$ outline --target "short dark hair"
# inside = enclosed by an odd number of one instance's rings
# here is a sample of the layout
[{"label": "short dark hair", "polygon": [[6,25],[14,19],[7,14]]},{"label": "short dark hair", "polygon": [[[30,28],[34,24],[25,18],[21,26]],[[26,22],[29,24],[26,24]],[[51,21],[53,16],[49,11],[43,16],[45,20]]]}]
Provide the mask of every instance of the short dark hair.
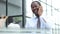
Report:
[{"label": "short dark hair", "polygon": [[38,1],[33,1],[31,4],[35,2],[37,2],[41,7],[41,3]]}]

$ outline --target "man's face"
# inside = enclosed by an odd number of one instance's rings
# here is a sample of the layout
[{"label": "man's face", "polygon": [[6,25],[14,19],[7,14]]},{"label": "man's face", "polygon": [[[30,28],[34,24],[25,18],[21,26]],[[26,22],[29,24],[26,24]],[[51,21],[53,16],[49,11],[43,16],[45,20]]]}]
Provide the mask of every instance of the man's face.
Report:
[{"label": "man's face", "polygon": [[[41,9],[40,6],[37,2],[35,2],[31,4],[31,8],[33,13],[37,16],[39,16],[39,12],[41,15],[42,11],[40,9]],[[40,8],[40,9],[39,9]],[[40,11],[39,10],[40,10]]]}]

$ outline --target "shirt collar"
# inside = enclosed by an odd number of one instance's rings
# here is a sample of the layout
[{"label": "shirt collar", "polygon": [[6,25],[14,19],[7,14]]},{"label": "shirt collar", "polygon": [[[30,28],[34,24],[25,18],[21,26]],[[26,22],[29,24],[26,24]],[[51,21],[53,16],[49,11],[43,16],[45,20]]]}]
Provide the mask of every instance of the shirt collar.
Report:
[{"label": "shirt collar", "polygon": [[[37,18],[35,15],[35,20]],[[39,16],[40,19],[42,16]]]}]

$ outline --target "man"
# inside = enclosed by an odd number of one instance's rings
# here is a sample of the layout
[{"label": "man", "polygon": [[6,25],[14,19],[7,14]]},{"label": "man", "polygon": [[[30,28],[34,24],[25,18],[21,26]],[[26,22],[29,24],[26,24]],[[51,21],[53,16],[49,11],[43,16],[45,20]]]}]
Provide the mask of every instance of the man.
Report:
[{"label": "man", "polygon": [[[31,4],[31,8],[33,13],[34,13],[36,17],[31,18],[31,19],[26,22],[25,28],[34,28],[38,29],[36,28],[41,29],[46,29],[51,30],[52,28],[49,22],[48,24],[44,19],[44,18],[41,17],[41,16],[43,12],[43,8],[41,4],[39,4],[41,3],[37,1],[33,1]],[[50,34],[51,34],[51,33],[50,32]]]},{"label": "man", "polygon": [[[37,28],[38,26],[37,26],[37,23],[39,21],[40,22],[40,28],[51,28],[50,25],[48,25],[48,23],[44,20],[44,18],[41,17],[42,13],[43,13],[43,8],[42,5],[40,4],[40,2],[37,1],[34,1],[31,3],[31,9],[32,9],[32,11],[35,14],[36,17],[31,18],[29,21],[28,20],[25,26],[26,28]],[[39,20],[40,20],[40,21]]]}]

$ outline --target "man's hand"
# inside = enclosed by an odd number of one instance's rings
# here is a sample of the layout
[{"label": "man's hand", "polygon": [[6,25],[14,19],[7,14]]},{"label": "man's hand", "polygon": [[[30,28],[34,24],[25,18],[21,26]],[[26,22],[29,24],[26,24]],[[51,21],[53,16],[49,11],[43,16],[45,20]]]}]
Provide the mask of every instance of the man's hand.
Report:
[{"label": "man's hand", "polygon": [[38,12],[39,16],[41,16],[43,12],[43,7],[41,6],[39,6]]}]

